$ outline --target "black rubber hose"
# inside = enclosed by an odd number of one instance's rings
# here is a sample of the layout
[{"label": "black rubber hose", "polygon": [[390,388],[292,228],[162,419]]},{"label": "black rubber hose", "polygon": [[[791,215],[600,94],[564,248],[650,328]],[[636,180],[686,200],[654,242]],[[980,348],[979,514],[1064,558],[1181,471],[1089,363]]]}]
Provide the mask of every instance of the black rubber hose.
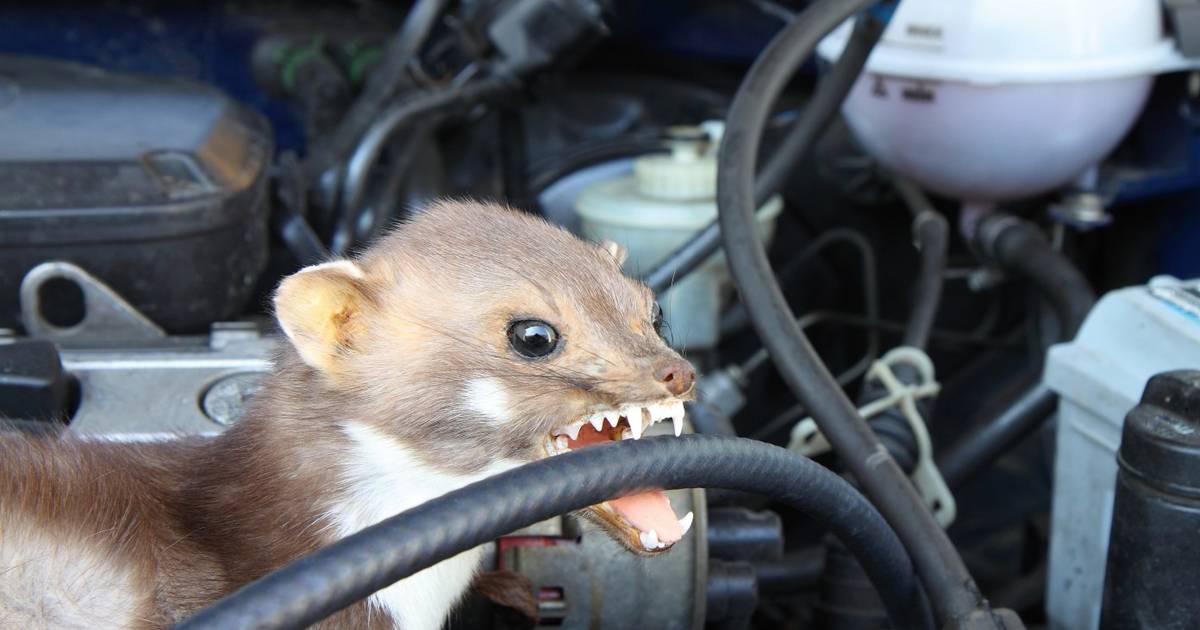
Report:
[{"label": "black rubber hose", "polygon": [[[934,326],[941,299],[949,238],[949,225],[945,218],[936,211],[920,189],[912,183],[902,178],[896,178],[893,184],[914,216],[912,227],[915,242],[920,254],[920,263],[912,298],[912,308],[902,336],[902,345],[925,350]],[[909,475],[915,467],[919,453],[917,442],[907,419],[901,409],[892,406],[870,420],[871,427],[904,472]],[[866,405],[887,395],[887,389],[878,381],[869,380],[864,386],[859,402]],[[897,377],[906,384],[915,383],[919,375],[916,369],[905,364],[895,367]],[[928,418],[932,400],[926,397],[917,404],[923,418]]]},{"label": "black rubber hose", "polygon": [[316,175],[331,167],[347,155],[397,92],[404,79],[408,64],[421,48],[448,4],[448,0],[415,0],[401,27],[386,49],[380,62],[367,76],[361,93],[326,141],[314,149],[310,161],[313,167],[309,174]]},{"label": "black rubber hose", "polygon": [[913,304],[903,338],[903,345],[925,350],[934,325],[937,311],[940,305],[949,239],[949,225],[945,218],[936,211],[920,189],[907,180],[896,178],[894,185],[914,215],[913,228],[915,241],[921,255],[920,264],[913,296]]},{"label": "black rubber hose", "polygon": [[936,461],[948,486],[953,490],[963,485],[1035,430],[1056,410],[1057,396],[1040,383],[1031,387],[999,415],[943,451]]},{"label": "black rubber hose", "polygon": [[1006,214],[992,214],[979,222],[975,239],[979,253],[1005,270],[1016,273],[1030,280],[1041,295],[1049,301],[1059,320],[1062,340],[1072,340],[1097,299],[1087,280],[1075,265],[1061,253],[1055,250],[1034,223]]},{"label": "black rubber hose", "polygon": [[181,630],[239,630],[305,627],[425,567],[530,524],[612,498],[655,488],[717,487],[761,493],[806,513],[839,536],[864,566],[887,605],[894,626],[900,628],[932,628],[932,620],[904,547],[874,508],[847,482],[814,462],[780,448],[752,440],[690,435],[681,437],[627,440],[543,459],[467,486],[379,523],[259,579],[175,626]]},{"label": "black rubber hose", "polygon": [[[1062,341],[1073,339],[1097,299],[1085,277],[1071,261],[1053,248],[1035,224],[1006,214],[994,214],[982,220],[977,227],[975,239],[976,248],[983,257],[1006,271],[1027,278],[1052,306],[1059,321]],[[967,482],[1044,423],[1056,410],[1057,396],[1040,383],[1032,386],[1003,412],[944,451],[937,461],[947,483],[952,489]]]},{"label": "black rubber hose", "polygon": [[838,455],[895,529],[911,555],[942,627],[962,623],[969,617],[989,617],[987,605],[954,547],[901,470],[897,466],[820,359],[798,325],[774,277],[756,230],[754,188],[755,163],[763,131],[770,109],[798,66],[809,56],[819,39],[848,17],[872,3],[868,0],[824,0],[812,4],[769,42],[740,85],[728,116],[718,160],[718,201],[720,224],[729,263],[753,322],[783,378],[810,412]]},{"label": "black rubber hose", "polygon": [[[782,188],[790,172],[808,153],[838,113],[841,104],[860,74],[871,51],[883,31],[883,25],[875,18],[859,19],[842,54],[824,78],[792,128],[757,177],[755,187],[755,208],[759,207]],[[664,291],[674,283],[686,276],[721,247],[720,224],[715,220],[641,278],[656,294]]]},{"label": "black rubber hose", "polygon": [[[512,90],[519,84],[510,76],[495,76],[475,80],[464,84],[416,94],[394,105],[373,122],[347,161],[343,185],[342,214],[332,239],[331,250],[336,255],[344,254],[361,241],[359,232],[370,173],[389,142],[399,133],[420,121],[429,124],[430,120],[459,111]],[[384,214],[390,208],[376,207],[372,211],[369,233],[374,234],[383,228]]]}]

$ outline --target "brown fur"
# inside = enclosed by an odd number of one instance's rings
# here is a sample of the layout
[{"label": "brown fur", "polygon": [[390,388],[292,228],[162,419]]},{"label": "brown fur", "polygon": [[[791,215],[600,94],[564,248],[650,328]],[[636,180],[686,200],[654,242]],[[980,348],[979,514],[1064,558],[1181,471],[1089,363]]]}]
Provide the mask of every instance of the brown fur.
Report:
[{"label": "brown fur", "polygon": [[[501,459],[530,461],[541,457],[541,442],[550,430],[599,406],[662,399],[667,391],[652,375],[665,364],[682,360],[657,337],[650,324],[652,297],[645,287],[622,276],[614,253],[533,218],[494,205],[438,203],[364,253],[358,261],[363,277],[352,277],[333,269],[295,275],[281,286],[276,307],[293,340],[304,352],[286,345],[242,421],[217,438],[156,444],[83,443],[72,439],[0,439],[0,559],[34,532],[62,544],[90,549],[87,559],[124,575],[136,586],[131,599],[136,628],[162,628],[222,595],[331,541],[325,514],[343,494],[339,475],[349,443],[338,423],[363,422],[408,446],[431,468],[457,474],[472,474]],[[530,362],[507,347],[506,331],[511,320],[536,317],[553,323],[563,338],[562,348],[552,356]],[[482,377],[496,379],[510,395],[505,427],[463,406],[462,395],[469,382]],[[323,623],[328,628],[392,627],[391,619],[360,603]],[[5,590],[15,568],[0,566],[0,627],[5,627]]]}]

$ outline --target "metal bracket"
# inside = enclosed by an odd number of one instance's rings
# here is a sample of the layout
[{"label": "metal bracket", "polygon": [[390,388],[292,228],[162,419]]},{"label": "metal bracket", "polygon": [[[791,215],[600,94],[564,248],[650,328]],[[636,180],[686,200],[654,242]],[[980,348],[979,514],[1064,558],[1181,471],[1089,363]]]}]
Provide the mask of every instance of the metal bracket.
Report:
[{"label": "metal bracket", "polygon": [[[75,342],[110,345],[115,342],[161,340],[166,337],[165,332],[101,281],[74,264],[60,261],[44,262],[30,270],[23,279],[20,290],[20,298],[23,324],[30,336],[62,342]],[[41,290],[46,283],[58,279],[72,283],[83,295],[83,316],[78,322],[66,327],[54,325],[44,317],[41,300]]]},{"label": "metal bracket", "polygon": [[[917,348],[901,347],[892,350],[872,365],[865,378],[877,380],[887,388],[888,395],[861,408],[860,414],[865,420],[897,405],[909,423],[918,446],[917,461],[911,476],[912,483],[941,526],[948,527],[956,518],[956,502],[933,459],[931,441],[923,419],[916,405],[918,399],[936,395],[940,390],[940,385],[935,381],[933,364],[926,354]],[[831,447],[811,417],[798,422],[793,429],[788,449],[810,457],[829,451]],[[906,363],[916,368],[921,380],[913,385],[905,384],[895,376],[891,366],[897,363]]]}]

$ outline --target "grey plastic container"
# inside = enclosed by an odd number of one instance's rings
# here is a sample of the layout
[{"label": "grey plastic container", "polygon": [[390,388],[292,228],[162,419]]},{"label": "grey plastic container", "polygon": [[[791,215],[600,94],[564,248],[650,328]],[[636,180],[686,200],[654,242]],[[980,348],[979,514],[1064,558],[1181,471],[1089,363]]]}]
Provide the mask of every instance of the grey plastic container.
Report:
[{"label": "grey plastic container", "polygon": [[[26,271],[49,259],[72,262],[99,278],[159,325],[173,333],[206,329],[210,322],[236,315],[250,296],[267,257],[267,169],[273,149],[266,121],[211,88],[183,81],[111,73],[81,65],[43,59],[0,55],[0,236],[0,328],[19,324],[18,288]],[[53,322],[65,315],[46,313]]]}]

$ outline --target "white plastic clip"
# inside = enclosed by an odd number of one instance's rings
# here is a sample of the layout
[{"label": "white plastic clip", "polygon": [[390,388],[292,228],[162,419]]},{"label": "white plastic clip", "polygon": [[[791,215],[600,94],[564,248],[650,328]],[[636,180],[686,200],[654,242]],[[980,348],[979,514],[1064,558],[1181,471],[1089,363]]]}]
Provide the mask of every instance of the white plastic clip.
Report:
[{"label": "white plastic clip", "polygon": [[[889,394],[859,409],[861,416],[868,419],[894,406],[898,407],[909,422],[918,446],[917,460],[910,479],[940,525],[947,528],[956,518],[956,503],[932,457],[932,445],[923,419],[916,405],[917,400],[938,394],[941,386],[934,380],[934,368],[932,362],[924,352],[913,347],[897,347],[873,364],[867,374],[867,379],[875,379],[884,385]],[[811,418],[805,418],[793,428],[788,448],[805,456],[811,457],[829,451],[830,445]],[[908,386],[895,376],[892,365],[905,362],[918,370],[919,382]]]}]

